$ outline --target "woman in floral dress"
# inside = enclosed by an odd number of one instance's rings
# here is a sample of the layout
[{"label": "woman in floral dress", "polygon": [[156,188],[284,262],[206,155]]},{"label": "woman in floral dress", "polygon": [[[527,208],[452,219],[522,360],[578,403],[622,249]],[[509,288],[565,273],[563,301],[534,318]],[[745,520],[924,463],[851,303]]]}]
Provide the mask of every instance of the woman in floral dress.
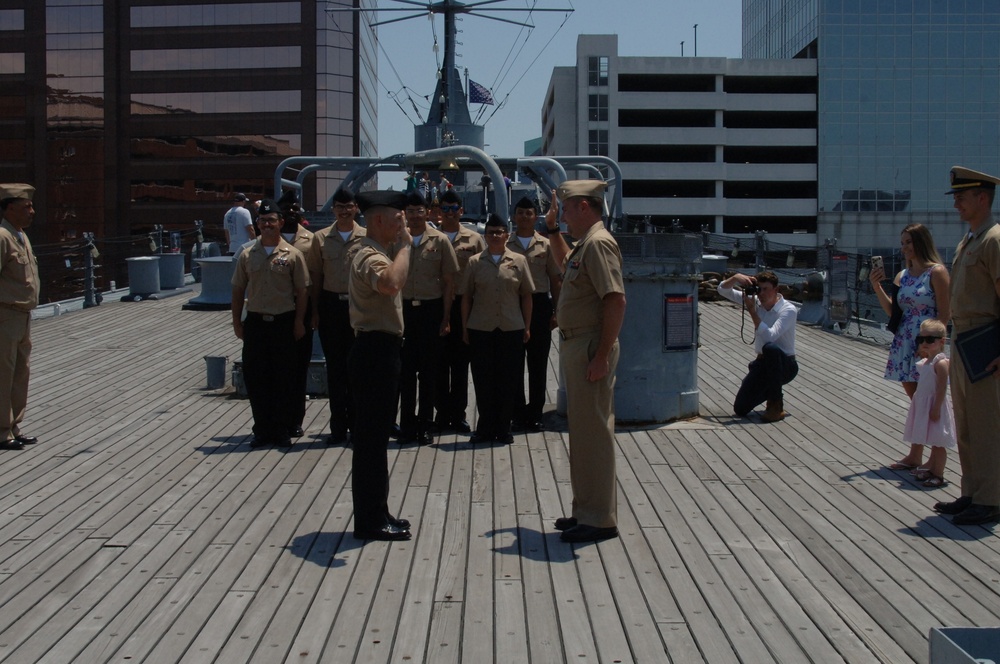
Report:
[{"label": "woman in floral dress", "polygon": [[[930,231],[921,224],[911,224],[904,228],[900,236],[901,254],[906,267],[895,276],[894,282],[898,288],[897,299],[904,314],[892,341],[884,375],[885,379],[900,382],[908,397],[912,399],[920,375],[916,369],[917,351],[915,339],[919,334],[920,325],[925,319],[936,318],[946,324],[950,317],[949,274],[936,249]],[[888,467],[893,470],[916,470],[923,467],[923,445],[912,444],[909,452],[904,458]],[[886,278],[883,268],[873,268],[869,277],[874,291],[884,311],[891,316],[891,298],[880,283]]]}]

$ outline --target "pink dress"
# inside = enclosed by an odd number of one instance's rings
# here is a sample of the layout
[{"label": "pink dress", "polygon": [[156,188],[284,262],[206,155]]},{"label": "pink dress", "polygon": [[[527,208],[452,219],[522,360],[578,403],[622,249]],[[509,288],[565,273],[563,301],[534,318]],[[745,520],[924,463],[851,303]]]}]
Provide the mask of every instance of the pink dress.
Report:
[{"label": "pink dress", "polygon": [[941,409],[941,417],[935,422],[930,420],[929,415],[936,395],[936,378],[934,366],[939,360],[946,359],[945,353],[940,353],[931,360],[924,359],[917,362],[916,368],[919,373],[916,391],[912,399],[905,426],[903,437],[904,442],[950,448],[956,448],[954,416],[950,399],[946,396]]}]

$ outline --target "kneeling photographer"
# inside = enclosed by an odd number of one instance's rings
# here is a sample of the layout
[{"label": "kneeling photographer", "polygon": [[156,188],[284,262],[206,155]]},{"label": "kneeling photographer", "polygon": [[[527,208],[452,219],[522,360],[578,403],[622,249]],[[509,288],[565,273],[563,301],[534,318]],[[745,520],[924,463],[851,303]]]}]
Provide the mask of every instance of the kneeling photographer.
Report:
[{"label": "kneeling photographer", "polygon": [[795,358],[795,331],[798,310],[778,292],[778,278],[772,271],[763,271],[753,277],[737,273],[720,283],[717,290],[723,297],[744,306],[751,318],[755,329],[754,346],[758,356],[749,365],[749,372],[743,380],[732,407],[737,416],[746,416],[758,405],[766,401],[766,409],[760,418],[766,422],[775,422],[784,418],[782,386],[794,379],[798,372],[798,365]]}]

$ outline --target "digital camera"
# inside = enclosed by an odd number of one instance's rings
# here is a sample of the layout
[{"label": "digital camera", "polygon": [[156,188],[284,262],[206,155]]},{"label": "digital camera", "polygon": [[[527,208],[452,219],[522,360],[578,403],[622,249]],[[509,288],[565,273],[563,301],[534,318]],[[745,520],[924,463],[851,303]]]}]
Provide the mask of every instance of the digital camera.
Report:
[{"label": "digital camera", "polygon": [[761,291],[760,285],[753,283],[745,286],[743,290],[745,295],[759,295]]}]

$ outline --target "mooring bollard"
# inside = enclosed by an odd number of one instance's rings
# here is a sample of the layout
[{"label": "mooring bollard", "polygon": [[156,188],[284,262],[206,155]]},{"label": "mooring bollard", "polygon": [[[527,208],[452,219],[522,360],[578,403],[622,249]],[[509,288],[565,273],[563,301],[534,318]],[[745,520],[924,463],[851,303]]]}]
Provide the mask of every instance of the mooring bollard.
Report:
[{"label": "mooring bollard", "polygon": [[219,389],[225,387],[226,383],[226,367],[228,358],[224,356],[205,356],[207,375],[207,389]]}]

